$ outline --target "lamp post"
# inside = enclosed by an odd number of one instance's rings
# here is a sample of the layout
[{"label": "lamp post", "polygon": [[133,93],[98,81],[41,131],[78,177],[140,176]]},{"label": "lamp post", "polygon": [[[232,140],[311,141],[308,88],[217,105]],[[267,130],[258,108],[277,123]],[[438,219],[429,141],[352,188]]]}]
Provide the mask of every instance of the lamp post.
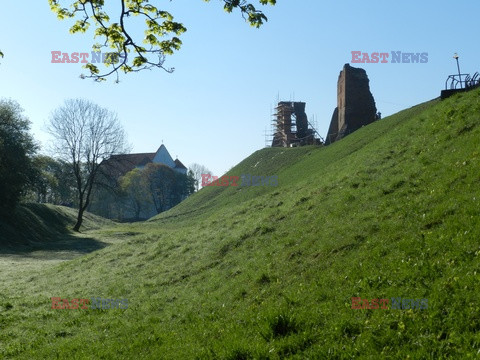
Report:
[{"label": "lamp post", "polygon": [[461,88],[463,88],[462,84],[462,80],[461,75],[459,64],[459,57],[457,53],[455,53],[453,57],[455,60],[456,58],[458,72],[460,81]]}]

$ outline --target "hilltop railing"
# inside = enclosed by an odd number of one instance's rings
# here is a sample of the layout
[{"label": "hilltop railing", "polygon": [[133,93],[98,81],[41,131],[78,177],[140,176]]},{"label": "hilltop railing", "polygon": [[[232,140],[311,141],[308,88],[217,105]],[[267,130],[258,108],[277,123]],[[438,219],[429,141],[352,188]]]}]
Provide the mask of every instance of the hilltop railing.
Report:
[{"label": "hilltop railing", "polygon": [[[446,81],[445,85],[445,89],[460,89],[464,88],[463,84],[465,81],[461,78],[465,77],[465,79],[470,76],[468,75],[470,74],[456,74],[452,75],[449,75]],[[450,87],[448,87],[448,84],[450,80]]]},{"label": "hilltop railing", "polygon": [[467,75],[466,81],[466,85],[464,85],[468,88],[473,87],[480,85],[480,75],[477,71],[472,77],[468,76]]},{"label": "hilltop railing", "polygon": [[[452,89],[450,90],[457,89],[465,89],[477,86],[480,84],[480,75],[477,71],[472,77],[468,74],[461,74],[449,75],[445,83],[445,90]],[[448,86],[450,82],[450,88]]]}]

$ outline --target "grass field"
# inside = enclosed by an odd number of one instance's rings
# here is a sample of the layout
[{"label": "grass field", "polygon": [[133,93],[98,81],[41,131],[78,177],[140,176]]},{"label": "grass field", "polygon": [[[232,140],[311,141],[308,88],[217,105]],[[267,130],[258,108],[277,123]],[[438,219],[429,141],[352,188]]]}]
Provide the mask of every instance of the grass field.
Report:
[{"label": "grass field", "polygon": [[[337,359],[363,358],[412,359],[479,358],[480,354],[480,156],[480,90],[476,90],[441,101],[432,100],[371,124],[329,147],[273,148],[259,150],[229,171],[229,175],[278,175],[278,187],[207,187],[169,211],[143,223],[115,224],[91,217],[83,234],[65,233],[72,216],[67,209],[48,207],[48,216],[38,218],[38,227],[24,228],[22,235],[1,225],[4,246],[0,249],[0,357],[10,359],[82,358],[91,359]],[[128,299],[128,309],[51,309],[50,297]],[[352,309],[352,296],[367,299],[390,299],[389,309]],[[428,299],[427,309],[392,309],[391,298]],[[35,215],[46,211],[40,204],[27,208]],[[25,245],[17,248],[11,244],[17,235]],[[29,224],[29,215],[19,217]]]}]

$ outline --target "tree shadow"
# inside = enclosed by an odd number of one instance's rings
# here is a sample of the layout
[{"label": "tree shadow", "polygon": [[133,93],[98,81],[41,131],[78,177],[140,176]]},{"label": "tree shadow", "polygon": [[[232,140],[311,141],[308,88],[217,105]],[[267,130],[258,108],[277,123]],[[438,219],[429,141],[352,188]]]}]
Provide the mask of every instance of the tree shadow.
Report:
[{"label": "tree shadow", "polygon": [[[53,260],[60,259],[69,259],[95,251],[105,247],[110,243],[101,241],[86,233],[76,233],[71,230],[73,225],[76,221],[76,211],[73,209],[45,204],[28,203],[19,205],[9,217],[0,218],[0,256],[37,258]],[[89,218],[93,215],[85,214],[84,221],[86,230],[98,228],[107,221],[100,218]]]},{"label": "tree shadow", "polygon": [[52,239],[41,242],[37,241],[32,241],[27,244],[0,244],[0,256],[13,257],[24,257],[49,260],[67,260],[105,248],[110,244],[87,236],[83,234],[71,234],[61,234]]}]

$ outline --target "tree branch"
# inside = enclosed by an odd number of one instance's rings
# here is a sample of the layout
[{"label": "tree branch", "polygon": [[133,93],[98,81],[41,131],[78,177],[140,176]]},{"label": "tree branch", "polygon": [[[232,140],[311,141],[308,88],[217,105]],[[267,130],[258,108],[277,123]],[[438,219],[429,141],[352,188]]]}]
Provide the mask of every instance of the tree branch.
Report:
[{"label": "tree branch", "polygon": [[[80,74],[80,78],[91,78],[97,81],[104,81],[109,76],[115,74],[117,83],[119,79],[119,72],[129,73],[150,69],[159,68],[169,73],[173,72],[175,68],[166,68],[164,64],[167,56],[172,54],[180,49],[182,42],[178,37],[187,30],[181,23],[174,21],[173,17],[169,12],[157,9],[146,0],[120,0],[120,14],[117,22],[110,24],[110,17],[103,10],[104,6],[104,0],[75,0],[64,0],[69,3],[72,11],[59,5],[62,0],[49,0],[51,10],[56,13],[58,18],[63,19],[80,17],[70,29],[70,33],[86,32],[90,25],[89,19],[93,19],[95,27],[94,36],[104,37],[103,45],[97,44],[93,45],[93,51],[100,51],[106,48],[115,50],[107,53],[108,61],[104,62],[107,67],[112,66],[111,70],[100,72],[99,68],[93,63],[88,63],[83,67],[90,71],[89,75]],[[225,10],[229,13],[238,8],[243,18],[251,25],[257,28],[261,26],[267,19],[263,12],[257,9],[249,2],[245,0],[223,0]],[[143,17],[146,24],[145,37],[142,41],[149,45],[149,50],[139,44],[139,40],[134,38],[130,33],[126,21],[130,15]],[[277,0],[258,0],[261,5],[275,5]],[[129,53],[134,55],[132,59],[127,58]]]}]

